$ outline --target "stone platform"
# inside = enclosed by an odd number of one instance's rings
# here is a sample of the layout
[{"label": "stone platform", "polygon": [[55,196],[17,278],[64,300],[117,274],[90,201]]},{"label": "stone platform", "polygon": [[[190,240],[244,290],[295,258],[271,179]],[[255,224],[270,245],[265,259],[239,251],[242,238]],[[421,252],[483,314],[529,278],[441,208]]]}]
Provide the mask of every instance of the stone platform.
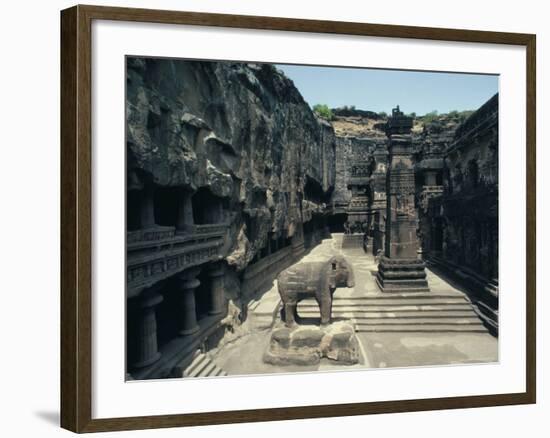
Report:
[{"label": "stone platform", "polygon": [[426,279],[425,264],[422,260],[416,259],[401,259],[389,258],[384,256],[380,258],[376,280],[379,288],[384,292],[429,292],[429,287]]},{"label": "stone platform", "polygon": [[[421,288],[390,293],[382,292],[377,284],[378,264],[371,254],[356,254],[342,245],[345,236],[341,234],[334,234],[331,244],[327,241],[325,247],[344,255],[353,264],[356,286],[352,289],[337,289],[333,298],[332,316],[334,320],[350,320],[355,325],[357,332],[420,333],[487,333],[487,329],[479,315],[479,311],[467,296],[430,270],[425,270],[425,280],[429,285],[429,289]],[[297,313],[301,321],[311,324],[318,323],[320,317],[318,305],[314,300],[308,299],[299,303]]]},{"label": "stone platform", "polygon": [[360,355],[358,342],[353,325],[347,322],[337,322],[324,327],[312,325],[297,326],[289,329],[281,323],[273,329],[268,348],[263,358],[264,362],[274,365],[317,365],[323,357],[344,365],[352,365],[359,362]]},{"label": "stone platform", "polygon": [[[215,358],[216,363],[230,375],[237,375],[329,371],[345,371],[370,368],[424,366],[429,365],[452,365],[468,363],[488,363],[498,361],[498,339],[489,333],[480,319],[475,306],[458,286],[450,283],[428,267],[426,274],[430,292],[382,293],[376,284],[377,262],[372,255],[342,248],[343,234],[332,233],[332,239],[326,239],[303,258],[308,261],[320,261],[334,254],[343,254],[353,265],[356,284],[354,289],[343,288],[335,291],[333,307],[333,323],[341,322],[354,325],[361,354],[358,364],[349,365],[322,357],[318,363],[307,365],[265,363],[264,359],[272,341],[272,327],[282,327],[277,309],[277,292],[275,281],[269,293],[259,297],[251,313],[256,313],[266,321],[261,324],[262,329],[253,329],[250,334],[227,345],[219,351]],[[313,300],[303,300],[298,307],[299,323],[305,328],[317,326],[320,318],[318,304]]]}]

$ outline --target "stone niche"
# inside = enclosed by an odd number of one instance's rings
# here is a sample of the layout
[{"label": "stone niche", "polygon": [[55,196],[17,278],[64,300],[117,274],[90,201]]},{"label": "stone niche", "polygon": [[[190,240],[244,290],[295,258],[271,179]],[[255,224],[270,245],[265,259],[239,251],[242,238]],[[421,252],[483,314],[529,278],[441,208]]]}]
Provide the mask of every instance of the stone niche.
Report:
[{"label": "stone niche", "polygon": [[306,325],[289,328],[285,327],[282,323],[273,329],[269,345],[263,359],[267,363],[274,365],[317,365],[323,357],[344,365],[351,365],[356,364],[360,361],[359,344],[353,326],[345,321],[339,321],[326,326]]}]

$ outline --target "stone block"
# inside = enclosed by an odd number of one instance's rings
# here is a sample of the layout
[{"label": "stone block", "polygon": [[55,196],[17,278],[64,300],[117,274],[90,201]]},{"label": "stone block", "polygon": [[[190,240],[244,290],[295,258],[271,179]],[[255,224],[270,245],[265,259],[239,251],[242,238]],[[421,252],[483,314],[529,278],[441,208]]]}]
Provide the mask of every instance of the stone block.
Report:
[{"label": "stone block", "polygon": [[297,326],[291,329],[283,326],[277,326],[273,330],[268,348],[264,356],[264,362],[275,365],[317,365],[323,357],[344,364],[355,364],[359,362],[359,345],[352,325],[344,321],[340,321],[323,327],[313,326]]}]

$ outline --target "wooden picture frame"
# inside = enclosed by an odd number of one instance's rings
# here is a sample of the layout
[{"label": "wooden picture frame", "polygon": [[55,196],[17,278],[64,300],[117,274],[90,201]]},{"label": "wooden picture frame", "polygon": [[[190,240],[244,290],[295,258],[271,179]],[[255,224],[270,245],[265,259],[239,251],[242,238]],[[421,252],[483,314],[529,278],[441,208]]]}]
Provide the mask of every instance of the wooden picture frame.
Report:
[{"label": "wooden picture frame", "polygon": [[[536,79],[535,75],[536,35],[526,34],[310,20],[282,18],[89,6],[80,5],[61,11],[61,426],[75,432],[90,432],[200,425],[359,415],[536,403],[536,244],[535,240],[536,202],[535,112],[536,108]],[[91,70],[92,66],[92,20],[106,20],[288,31],[461,42],[469,42],[524,46],[526,50],[526,121],[527,168],[526,305],[526,392],[518,393],[375,402],[186,414],[92,419],[92,276],[91,272],[92,222],[92,158],[91,154],[92,112]]]}]

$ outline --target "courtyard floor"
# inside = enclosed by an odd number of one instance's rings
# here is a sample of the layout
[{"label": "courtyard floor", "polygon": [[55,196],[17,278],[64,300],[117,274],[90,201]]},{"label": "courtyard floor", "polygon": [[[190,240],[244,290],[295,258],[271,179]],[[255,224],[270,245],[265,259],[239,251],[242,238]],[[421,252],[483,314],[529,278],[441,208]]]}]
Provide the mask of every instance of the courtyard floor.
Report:
[{"label": "courtyard floor", "polygon": [[[225,345],[217,351],[213,360],[230,375],[285,373],[396,367],[425,366],[498,362],[498,339],[489,333],[415,332],[377,332],[357,333],[362,355],[361,363],[349,366],[341,365],[327,359],[322,359],[319,365],[311,366],[275,366],[264,363],[262,357],[269,344],[271,329],[255,330]],[[334,234],[332,238],[326,239],[304,257],[303,261],[324,260],[333,254],[342,254],[353,264],[356,283],[355,289],[336,290],[335,294],[344,293],[348,296],[375,295],[381,294],[373,274],[376,270],[376,263],[373,256],[356,249],[346,250],[341,249],[342,234]],[[455,285],[427,269],[428,283],[432,292],[465,294]],[[263,307],[268,314],[272,309],[276,315],[279,304],[276,280],[272,287],[259,298],[257,309]]]}]

